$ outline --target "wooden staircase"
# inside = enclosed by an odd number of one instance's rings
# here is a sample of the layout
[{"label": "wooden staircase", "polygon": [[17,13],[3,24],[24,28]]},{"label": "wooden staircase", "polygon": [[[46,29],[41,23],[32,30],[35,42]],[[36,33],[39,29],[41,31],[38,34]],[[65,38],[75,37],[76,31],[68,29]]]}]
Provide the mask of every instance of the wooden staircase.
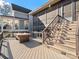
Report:
[{"label": "wooden staircase", "polygon": [[[63,18],[60,16],[58,17],[61,19],[63,19],[61,20],[60,19],[61,22],[58,23],[59,22],[54,22],[55,23],[56,23],[53,27],[51,26],[50,31],[46,33],[52,32],[47,36],[45,32],[46,32],[46,31],[50,26],[50,25],[43,31],[43,43],[47,45],[46,46],[56,52],[64,55],[71,58],[72,59],[78,59],[77,55],[76,54],[76,33],[77,21],[74,21],[70,22],[64,18]],[[62,20],[64,19],[64,21],[62,21]],[[52,24],[53,22],[52,22],[51,24],[54,25]],[[54,29],[51,29],[52,28]],[[53,34],[53,32],[54,32],[54,33]],[[49,42],[49,43],[48,44],[48,42]]]}]

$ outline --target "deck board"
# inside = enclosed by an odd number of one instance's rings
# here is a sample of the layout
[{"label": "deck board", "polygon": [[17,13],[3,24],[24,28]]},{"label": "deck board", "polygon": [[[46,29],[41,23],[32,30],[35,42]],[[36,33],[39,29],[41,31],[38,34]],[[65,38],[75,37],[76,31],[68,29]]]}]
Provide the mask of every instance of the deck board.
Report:
[{"label": "deck board", "polygon": [[39,42],[32,40],[29,42],[23,43],[19,43],[19,41],[17,40],[9,40],[9,43],[10,47],[13,57],[13,59],[28,59],[26,58],[31,59],[64,59],[62,58],[66,59],[70,59],[65,56],[60,54],[58,54],[52,50],[47,48],[47,47],[44,46],[46,45],[41,45]]},{"label": "deck board", "polygon": [[[8,41],[11,52],[13,59],[71,59],[63,55],[59,54],[48,48],[43,44],[41,44],[37,41],[33,40],[31,40],[28,42],[23,43],[19,43],[19,41],[14,39],[8,39],[10,40],[6,40]],[[3,51],[3,53],[4,53],[4,52]],[[12,58],[11,57],[11,59],[12,59]]]}]

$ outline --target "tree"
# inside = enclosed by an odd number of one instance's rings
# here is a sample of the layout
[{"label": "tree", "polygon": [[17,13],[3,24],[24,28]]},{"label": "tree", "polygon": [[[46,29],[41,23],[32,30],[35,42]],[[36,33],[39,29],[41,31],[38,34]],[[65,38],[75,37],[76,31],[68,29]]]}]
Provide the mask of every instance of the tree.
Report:
[{"label": "tree", "polygon": [[10,4],[9,3],[4,1],[5,0],[0,0],[0,14],[2,15],[11,16],[12,11],[11,8]]}]

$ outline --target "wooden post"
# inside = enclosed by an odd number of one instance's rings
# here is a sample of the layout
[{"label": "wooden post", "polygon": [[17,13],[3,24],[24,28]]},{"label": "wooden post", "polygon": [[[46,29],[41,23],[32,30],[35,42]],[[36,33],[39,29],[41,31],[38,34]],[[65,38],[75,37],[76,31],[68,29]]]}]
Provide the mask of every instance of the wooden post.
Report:
[{"label": "wooden post", "polygon": [[79,16],[78,18],[77,26],[76,37],[76,54],[78,57],[78,59],[79,59]]},{"label": "wooden post", "polygon": [[43,42],[41,43],[44,43],[44,31],[42,34],[42,38]]},{"label": "wooden post", "polygon": [[64,19],[64,6],[62,1],[61,4],[61,15]]},{"label": "wooden post", "polygon": [[3,17],[1,16],[2,23],[1,26],[1,31],[2,33],[4,29],[2,28],[4,27],[3,24]]},{"label": "wooden post", "polygon": [[76,21],[76,0],[71,0],[72,2],[72,21]]},{"label": "wooden post", "polygon": [[45,10],[46,18],[46,25],[47,23],[47,9]]},{"label": "wooden post", "polygon": [[31,34],[31,38],[29,39],[32,39],[33,35],[33,18],[35,18],[31,15],[29,15],[29,22],[28,29]]},{"label": "wooden post", "polygon": [[60,14],[59,11],[60,13],[59,8],[59,4],[57,4],[58,11],[58,15],[60,15]]}]

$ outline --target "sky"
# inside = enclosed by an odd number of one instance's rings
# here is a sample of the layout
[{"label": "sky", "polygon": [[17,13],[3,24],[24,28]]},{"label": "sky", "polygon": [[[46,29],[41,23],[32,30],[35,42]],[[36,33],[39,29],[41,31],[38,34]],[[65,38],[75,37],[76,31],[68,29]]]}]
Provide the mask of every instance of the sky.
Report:
[{"label": "sky", "polygon": [[21,6],[29,9],[34,10],[37,8],[38,8],[48,1],[49,0],[6,0],[10,3],[14,3]]}]

